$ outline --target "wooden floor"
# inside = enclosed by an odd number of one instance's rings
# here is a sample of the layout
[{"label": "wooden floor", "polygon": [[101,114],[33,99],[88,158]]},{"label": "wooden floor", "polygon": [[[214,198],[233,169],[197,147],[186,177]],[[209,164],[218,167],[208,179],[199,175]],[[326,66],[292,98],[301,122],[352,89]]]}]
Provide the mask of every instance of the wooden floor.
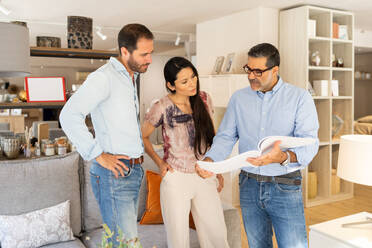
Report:
[{"label": "wooden floor", "polygon": [[[305,214],[307,229],[309,231],[308,227],[311,225],[334,219],[364,211],[372,213],[372,187],[364,186],[356,184],[354,186],[354,198],[347,200],[322,205],[309,208],[305,208]],[[241,224],[242,236],[242,248],[249,248],[245,233],[243,224]],[[274,236],[274,247],[277,247],[276,242]]]}]

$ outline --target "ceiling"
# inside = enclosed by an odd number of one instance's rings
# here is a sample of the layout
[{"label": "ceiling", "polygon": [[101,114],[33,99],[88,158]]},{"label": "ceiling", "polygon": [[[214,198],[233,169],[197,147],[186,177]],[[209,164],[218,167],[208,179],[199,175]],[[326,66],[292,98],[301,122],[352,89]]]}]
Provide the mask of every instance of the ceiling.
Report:
[{"label": "ceiling", "polygon": [[[182,40],[188,39],[190,34],[194,34],[198,23],[260,6],[281,9],[307,4],[331,8],[351,11],[355,13],[355,26],[361,29],[372,30],[372,0],[307,0],[303,1],[293,0],[263,0],[259,1],[249,0],[190,0],[186,1],[176,0],[108,0],[104,1],[86,0],[0,0],[0,3],[13,11],[7,16],[0,12],[0,21],[26,20],[30,29],[31,45],[35,45],[37,35],[56,36],[62,38],[62,46],[66,48],[66,30],[67,16],[72,15],[85,16],[93,18],[93,25],[102,27],[102,32],[109,37],[104,41],[95,36],[93,43],[95,49],[116,49],[116,36],[121,27],[127,23],[137,22],[144,24],[154,31],[158,43],[174,43],[177,32],[182,34]],[[250,22],[246,25],[255,25]]]}]

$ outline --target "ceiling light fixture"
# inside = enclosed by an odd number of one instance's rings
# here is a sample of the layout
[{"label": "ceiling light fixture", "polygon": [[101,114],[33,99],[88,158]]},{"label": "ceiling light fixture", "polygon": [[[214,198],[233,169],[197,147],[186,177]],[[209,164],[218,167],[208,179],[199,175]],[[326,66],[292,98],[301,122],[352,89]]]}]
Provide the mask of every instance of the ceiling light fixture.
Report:
[{"label": "ceiling light fixture", "polygon": [[9,15],[11,12],[12,11],[7,8],[0,2],[0,11],[6,15]]},{"label": "ceiling light fixture", "polygon": [[107,36],[102,33],[102,28],[100,27],[95,28],[97,29],[96,32],[99,37],[103,40],[106,40],[107,38]]},{"label": "ceiling light fixture", "polygon": [[178,46],[180,42],[181,38],[180,34],[178,33],[177,32],[177,37],[175,41],[175,46]]}]

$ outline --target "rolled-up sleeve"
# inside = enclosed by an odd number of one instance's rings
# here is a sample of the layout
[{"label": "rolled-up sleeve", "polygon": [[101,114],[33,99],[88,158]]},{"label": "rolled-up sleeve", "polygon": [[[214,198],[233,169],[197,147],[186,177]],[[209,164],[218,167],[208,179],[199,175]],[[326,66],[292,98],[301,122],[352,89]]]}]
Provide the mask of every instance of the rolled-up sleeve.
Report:
[{"label": "rolled-up sleeve", "polygon": [[294,134],[295,137],[305,137],[317,139],[315,143],[311,145],[289,149],[296,154],[298,163],[291,163],[288,165],[290,168],[301,167],[307,166],[312,160],[318,151],[319,145],[318,133],[319,125],[317,113],[314,101],[309,93],[305,91],[301,98],[300,98],[296,114]]},{"label": "rolled-up sleeve", "polygon": [[230,155],[233,148],[238,139],[235,108],[235,101],[233,96],[229,102],[228,106],[223,119],[219,127],[216,135],[213,140],[213,143],[209,151],[204,156],[210,158],[216,162],[224,160]]},{"label": "rolled-up sleeve", "polygon": [[76,146],[77,150],[85,160],[91,160],[100,155],[103,151],[98,142],[89,131],[85,123],[85,119],[87,115],[109,96],[109,82],[106,76],[101,72],[96,72],[91,74],[79,89],[66,103],[62,110],[59,118],[62,128],[72,143]]}]

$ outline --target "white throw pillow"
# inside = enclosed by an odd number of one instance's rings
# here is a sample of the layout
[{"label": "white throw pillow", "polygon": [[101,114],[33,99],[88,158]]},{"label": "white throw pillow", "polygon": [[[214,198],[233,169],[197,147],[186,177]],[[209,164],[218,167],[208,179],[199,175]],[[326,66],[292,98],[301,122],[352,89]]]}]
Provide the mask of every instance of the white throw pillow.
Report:
[{"label": "white throw pillow", "polygon": [[24,214],[14,216],[4,215],[0,215],[0,243],[2,248],[35,248],[43,245],[71,240],[75,240],[70,225],[70,202],[69,200],[58,205]]}]

